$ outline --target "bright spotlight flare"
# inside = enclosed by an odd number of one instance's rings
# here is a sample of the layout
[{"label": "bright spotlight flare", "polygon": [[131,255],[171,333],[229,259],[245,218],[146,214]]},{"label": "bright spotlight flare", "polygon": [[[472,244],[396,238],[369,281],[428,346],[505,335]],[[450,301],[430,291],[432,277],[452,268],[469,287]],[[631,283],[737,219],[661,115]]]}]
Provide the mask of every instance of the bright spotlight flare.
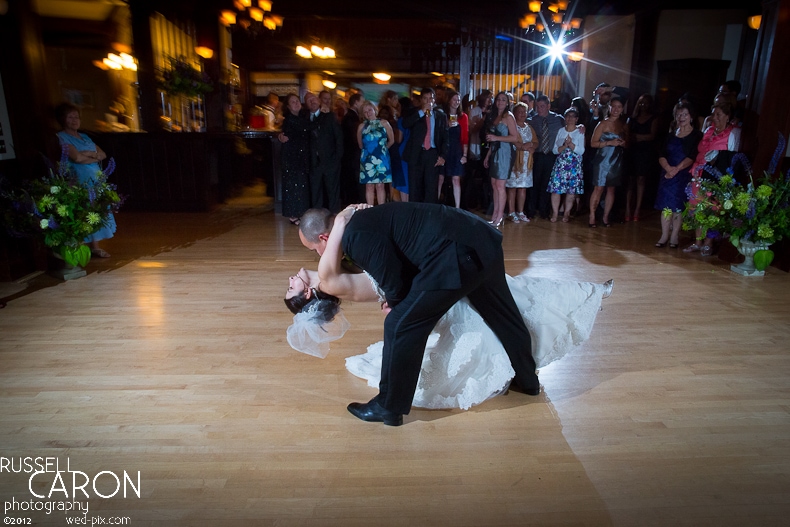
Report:
[{"label": "bright spotlight flare", "polygon": [[549,47],[548,52],[552,58],[552,59],[556,60],[560,60],[564,54],[569,54],[564,50],[567,45],[562,42],[562,39],[559,40],[551,43]]}]

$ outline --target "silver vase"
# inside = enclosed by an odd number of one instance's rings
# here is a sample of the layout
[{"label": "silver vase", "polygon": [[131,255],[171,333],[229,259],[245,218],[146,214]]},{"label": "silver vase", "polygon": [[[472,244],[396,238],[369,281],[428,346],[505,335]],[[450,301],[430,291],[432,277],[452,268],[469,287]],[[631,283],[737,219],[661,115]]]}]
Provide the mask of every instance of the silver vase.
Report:
[{"label": "silver vase", "polygon": [[756,252],[760,250],[769,250],[770,244],[763,241],[756,242],[740,240],[737,249],[745,258],[744,262],[740,264],[732,264],[730,270],[743,276],[764,276],[765,272],[763,271],[758,271],[755,267],[753,257]]}]

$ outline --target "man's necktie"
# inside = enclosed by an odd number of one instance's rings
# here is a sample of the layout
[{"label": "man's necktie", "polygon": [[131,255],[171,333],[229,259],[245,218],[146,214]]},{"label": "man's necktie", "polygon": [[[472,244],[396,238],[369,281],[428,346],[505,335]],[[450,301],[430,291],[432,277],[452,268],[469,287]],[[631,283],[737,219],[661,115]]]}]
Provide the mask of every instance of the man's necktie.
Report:
[{"label": "man's necktie", "polygon": [[423,148],[427,150],[431,149],[431,127],[430,112],[426,112],[425,118],[426,120],[426,134],[424,139]]},{"label": "man's necktie", "polygon": [[540,141],[540,148],[542,153],[547,154],[549,151],[549,142],[548,140],[549,136],[549,132],[548,121],[544,118],[542,122]]}]

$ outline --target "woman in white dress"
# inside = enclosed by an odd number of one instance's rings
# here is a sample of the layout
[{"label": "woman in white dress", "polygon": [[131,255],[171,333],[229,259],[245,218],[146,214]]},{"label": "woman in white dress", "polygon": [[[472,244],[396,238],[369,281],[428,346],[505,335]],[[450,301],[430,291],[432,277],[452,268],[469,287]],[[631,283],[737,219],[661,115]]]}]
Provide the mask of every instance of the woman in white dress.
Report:
[{"label": "woman in white dress", "polygon": [[524,206],[526,202],[527,190],[533,186],[532,154],[538,144],[534,130],[526,121],[528,108],[523,102],[519,102],[513,107],[513,112],[516,123],[516,129],[520,137],[520,142],[516,143],[516,158],[510,176],[505,183],[507,195],[507,203],[509,211],[508,218],[514,223],[530,222],[524,211]]},{"label": "woman in white dress", "polygon": [[[425,408],[469,408],[505,391],[514,375],[510,361],[500,341],[467,300],[463,299],[454,305],[438,322],[426,348],[413,406]],[[337,216],[317,271],[300,270],[290,278],[285,303],[294,314],[294,323],[287,330],[288,343],[296,350],[324,358],[329,349],[328,343],[343,336],[349,326],[340,309],[340,299],[354,301],[383,302],[378,286],[367,273],[352,273],[344,269],[340,242],[346,223],[354,212],[350,206]],[[602,300],[612,292],[613,280],[603,284],[534,278],[523,274],[507,278],[510,289],[532,337],[533,353],[538,369],[560,358],[589,337]],[[367,381],[368,385],[377,389],[380,377],[382,341],[369,346],[366,353],[346,358],[346,367],[353,374]]]}]

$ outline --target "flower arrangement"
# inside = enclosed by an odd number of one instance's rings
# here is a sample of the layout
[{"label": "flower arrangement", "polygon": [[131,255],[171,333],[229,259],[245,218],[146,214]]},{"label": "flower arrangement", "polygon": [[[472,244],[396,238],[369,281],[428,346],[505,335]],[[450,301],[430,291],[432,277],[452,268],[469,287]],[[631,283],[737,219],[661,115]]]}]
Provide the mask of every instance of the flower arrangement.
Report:
[{"label": "flower arrangement", "polygon": [[171,95],[185,95],[191,97],[202,95],[213,90],[211,80],[207,74],[197,69],[186,61],[185,57],[175,58],[169,57],[170,69],[164,70],[161,74],[161,79],[159,85],[160,89]]},{"label": "flower arrangement", "polygon": [[[790,234],[790,173],[786,176],[780,173],[776,179],[770,175],[775,172],[779,157],[775,154],[768,171],[756,182],[752,176],[751,168],[745,155],[738,153],[724,175],[713,167],[705,167],[705,171],[713,177],[701,180],[695,203],[687,202],[684,214],[683,230],[700,229],[702,237],[728,236],[732,244],[737,247],[741,241],[770,245],[784,236]],[[738,162],[742,163],[749,176],[749,182],[744,186],[734,178],[733,173]],[[779,145],[776,152],[784,153],[785,142],[780,133]]]},{"label": "flower arrangement", "polygon": [[97,174],[95,184],[81,184],[69,167],[68,156],[68,147],[64,145],[56,174],[50,167],[48,176],[30,182],[27,188],[2,193],[4,222],[10,234],[18,236],[43,236],[44,244],[60,255],[67,264],[85,266],[91,258],[90,248],[83,242],[86,237],[96,232],[105,225],[111,212],[117,212],[123,201],[114,184],[108,183],[107,178],[115,169],[114,159],[110,158],[106,167]]}]

